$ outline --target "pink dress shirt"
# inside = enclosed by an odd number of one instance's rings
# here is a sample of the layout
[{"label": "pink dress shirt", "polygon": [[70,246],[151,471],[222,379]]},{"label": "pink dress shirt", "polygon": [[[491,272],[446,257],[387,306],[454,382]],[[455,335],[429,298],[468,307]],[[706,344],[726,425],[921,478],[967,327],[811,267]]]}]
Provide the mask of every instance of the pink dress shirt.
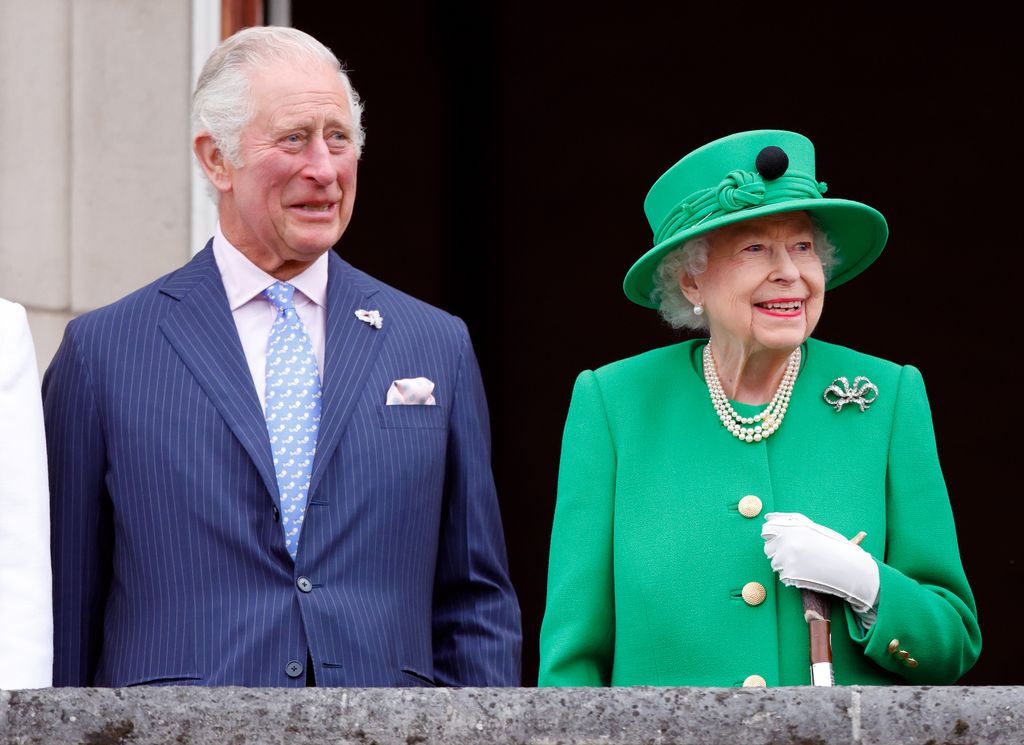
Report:
[{"label": "pink dress shirt", "polygon": [[[261,406],[265,408],[266,347],[270,331],[276,316],[275,308],[261,295],[262,291],[278,280],[253,264],[224,237],[218,224],[213,240],[213,251],[244,352]],[[323,381],[326,319],[326,300],[328,273],[328,257],[326,252],[303,272],[289,281],[296,289],[294,304],[311,340],[317,359],[320,377]]]}]

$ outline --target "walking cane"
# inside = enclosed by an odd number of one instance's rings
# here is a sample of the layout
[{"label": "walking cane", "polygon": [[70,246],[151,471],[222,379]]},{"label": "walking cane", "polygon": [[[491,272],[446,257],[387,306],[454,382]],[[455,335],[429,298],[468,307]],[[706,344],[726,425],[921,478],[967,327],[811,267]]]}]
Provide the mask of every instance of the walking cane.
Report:
[{"label": "walking cane", "polygon": [[[804,617],[808,625],[809,634],[811,686],[835,686],[832,660],[830,634],[831,596],[806,589],[801,589]],[[862,531],[851,539],[852,543],[859,544],[867,534]]]}]

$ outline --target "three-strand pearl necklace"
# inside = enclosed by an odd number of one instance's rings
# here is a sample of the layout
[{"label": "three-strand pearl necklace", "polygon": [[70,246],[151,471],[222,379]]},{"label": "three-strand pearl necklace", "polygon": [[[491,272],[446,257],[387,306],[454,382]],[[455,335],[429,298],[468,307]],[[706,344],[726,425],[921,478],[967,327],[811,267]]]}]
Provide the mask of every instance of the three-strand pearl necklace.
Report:
[{"label": "three-strand pearl necklace", "polygon": [[721,385],[709,342],[703,350],[703,372],[709,390],[711,401],[722,423],[734,437],[749,443],[759,442],[767,438],[780,427],[788,407],[795,381],[800,368],[801,354],[800,346],[796,348],[789,357],[786,369],[778,389],[766,408],[752,417],[741,416],[731,405]]}]

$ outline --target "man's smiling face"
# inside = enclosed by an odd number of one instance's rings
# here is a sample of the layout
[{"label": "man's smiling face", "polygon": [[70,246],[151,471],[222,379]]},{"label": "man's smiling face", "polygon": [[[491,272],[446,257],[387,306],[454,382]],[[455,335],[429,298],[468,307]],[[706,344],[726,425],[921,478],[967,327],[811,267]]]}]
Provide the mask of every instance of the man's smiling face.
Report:
[{"label": "man's smiling face", "polygon": [[230,185],[219,200],[221,226],[226,238],[255,264],[276,277],[286,279],[302,271],[339,240],[351,218],[355,199],[358,156],[355,127],[346,91],[337,71],[327,65],[298,60],[251,73],[250,81],[256,113],[241,135],[240,165],[225,164]]}]

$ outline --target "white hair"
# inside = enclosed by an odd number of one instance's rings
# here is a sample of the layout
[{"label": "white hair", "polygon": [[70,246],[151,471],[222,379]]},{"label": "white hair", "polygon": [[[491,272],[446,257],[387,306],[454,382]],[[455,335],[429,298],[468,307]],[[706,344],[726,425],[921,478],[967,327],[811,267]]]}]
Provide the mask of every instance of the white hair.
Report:
[{"label": "white hair", "polygon": [[[695,276],[706,270],[710,245],[709,234],[704,234],[690,239],[664,256],[653,274],[654,288],[649,299],[658,306],[659,313],[666,322],[675,329],[708,330],[706,316],[694,314],[694,306],[681,291],[680,280],[683,273]],[[813,228],[815,253],[820,261],[827,281],[839,261],[835,246],[815,222]]]},{"label": "white hair", "polygon": [[192,100],[191,128],[193,137],[204,131],[210,134],[216,146],[232,165],[241,166],[241,134],[255,114],[255,105],[250,76],[254,70],[286,62],[301,61],[325,65],[337,72],[346,93],[354,130],[354,144],[357,154],[361,154],[365,138],[361,123],[363,110],[359,97],[340,62],[330,49],[308,34],[290,27],[262,26],[244,29],[222,41],[213,51],[201,71]]}]

